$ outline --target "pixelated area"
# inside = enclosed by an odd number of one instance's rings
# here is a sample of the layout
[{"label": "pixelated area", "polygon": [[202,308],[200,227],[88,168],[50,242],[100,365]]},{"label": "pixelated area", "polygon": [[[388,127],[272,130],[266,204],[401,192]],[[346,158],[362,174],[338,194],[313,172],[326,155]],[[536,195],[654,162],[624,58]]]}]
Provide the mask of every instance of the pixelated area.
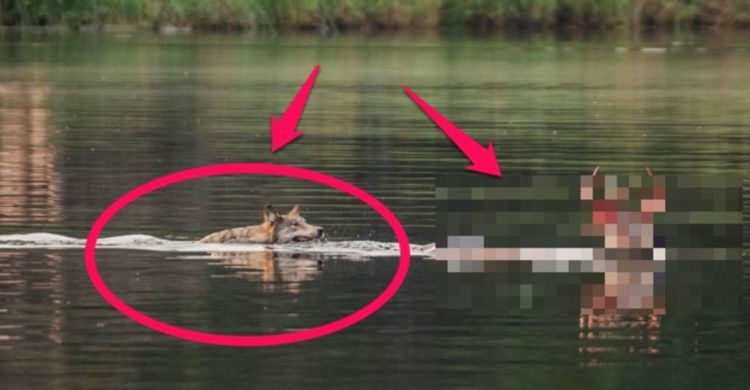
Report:
[{"label": "pixelated area", "polygon": [[[505,307],[512,309],[537,309],[546,305],[577,306],[581,314],[598,315],[628,313],[650,315],[664,315],[667,305],[688,312],[719,306],[738,306],[741,298],[742,220],[742,178],[730,176],[591,175],[571,176],[508,176],[498,179],[473,175],[440,176],[436,183],[436,259],[443,261],[448,274],[464,274],[448,281],[458,293],[442,296],[447,307],[474,308],[474,297],[505,302]],[[471,275],[496,275],[491,277],[476,277]]]}]

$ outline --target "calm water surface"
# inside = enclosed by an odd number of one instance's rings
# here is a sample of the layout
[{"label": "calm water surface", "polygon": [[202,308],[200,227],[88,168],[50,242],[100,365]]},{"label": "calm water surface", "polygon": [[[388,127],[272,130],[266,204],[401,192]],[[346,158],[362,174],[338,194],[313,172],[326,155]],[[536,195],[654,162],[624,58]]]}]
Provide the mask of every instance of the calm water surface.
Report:
[{"label": "calm water surface", "polygon": [[[402,221],[414,243],[432,243],[434,174],[460,170],[467,162],[402,93],[401,85],[408,85],[479,140],[494,140],[505,174],[589,172],[596,164],[606,173],[640,173],[647,164],[658,173],[737,174],[750,177],[750,47],[748,37],[580,41],[414,37],[262,38],[241,36],[65,35],[30,34],[21,39],[5,34],[0,44],[0,234],[47,232],[82,238],[103,208],[133,186],[175,170],[220,162],[259,161],[299,165],[347,179],[383,200]],[[0,388],[198,388],[296,385],[390,387],[551,387],[716,386],[739,387],[750,380],[749,268],[744,267],[741,308],[733,313],[707,316],[665,317],[659,329],[619,327],[600,332],[581,333],[576,314],[458,312],[442,309],[438,296],[445,296],[443,271],[433,261],[416,258],[402,290],[380,312],[340,334],[303,344],[265,349],[225,349],[177,341],[138,326],[107,305],[88,283],[80,249],[0,249]],[[99,252],[100,269],[113,290],[134,307],[165,321],[202,330],[229,333],[271,333],[305,328],[331,321],[366,304],[387,285],[396,267],[396,257],[271,253],[193,254],[112,249]],[[285,210],[299,202],[308,221],[327,227],[331,241],[357,240],[394,241],[389,228],[372,210],[336,191],[308,183],[269,177],[224,177],[184,183],[142,198],[113,219],[104,235],[145,234],[175,240],[193,240],[218,229],[258,222],[263,203]],[[315,63],[323,68],[300,127],[306,136],[273,156],[268,149],[268,116],[283,110]]]}]

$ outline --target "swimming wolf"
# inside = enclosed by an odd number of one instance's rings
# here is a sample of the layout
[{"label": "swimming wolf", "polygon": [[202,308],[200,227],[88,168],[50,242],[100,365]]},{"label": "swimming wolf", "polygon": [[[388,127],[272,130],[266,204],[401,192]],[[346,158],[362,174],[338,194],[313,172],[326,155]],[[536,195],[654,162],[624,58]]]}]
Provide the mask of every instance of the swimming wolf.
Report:
[{"label": "swimming wolf", "polygon": [[309,224],[300,214],[300,205],[295,205],[287,214],[283,215],[276,212],[272,205],[266,205],[263,210],[263,224],[232,228],[213,233],[202,238],[200,243],[249,243],[280,244],[309,241],[321,238],[325,232],[322,227]]}]

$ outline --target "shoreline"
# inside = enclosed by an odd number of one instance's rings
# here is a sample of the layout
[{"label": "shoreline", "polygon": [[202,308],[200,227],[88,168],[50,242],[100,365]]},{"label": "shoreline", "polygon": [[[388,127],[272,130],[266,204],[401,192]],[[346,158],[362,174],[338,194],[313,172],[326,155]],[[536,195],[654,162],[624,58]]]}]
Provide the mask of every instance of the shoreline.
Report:
[{"label": "shoreline", "polygon": [[750,25],[718,29],[695,26],[687,28],[667,28],[660,26],[652,26],[640,28],[634,28],[626,26],[616,26],[604,28],[496,28],[485,30],[436,26],[432,28],[412,27],[379,29],[365,28],[332,30],[324,27],[286,28],[280,30],[260,28],[207,28],[188,25],[176,25],[168,24],[155,26],[142,23],[104,23],[102,24],[88,24],[72,27],[65,24],[0,26],[0,35],[9,34],[40,33],[67,34],[86,34],[90,33],[113,34],[121,34],[150,33],[158,35],[211,35],[218,34],[241,35],[246,34],[276,36],[382,36],[408,35],[485,37],[504,36],[530,37],[535,36],[579,37],[646,36],[701,35],[726,35],[750,33]]},{"label": "shoreline", "polygon": [[122,39],[168,39],[188,40],[204,38],[219,39],[229,38],[278,41],[283,40],[302,40],[307,43],[332,41],[353,42],[350,40],[374,39],[381,43],[402,44],[407,41],[458,42],[468,40],[479,43],[500,40],[508,42],[534,42],[544,45],[589,42],[613,46],[616,52],[621,53],[633,50],[651,54],[673,51],[724,49],[750,50],[746,44],[750,38],[750,29],[648,29],[634,30],[623,28],[597,31],[577,30],[499,30],[476,32],[459,29],[407,29],[368,31],[347,31],[325,32],[305,30],[286,30],[282,32],[265,30],[206,30],[172,26],[168,25],[158,29],[141,24],[104,24],[73,29],[63,25],[41,26],[0,26],[0,39],[10,43],[49,37],[65,38],[84,37],[116,37]]},{"label": "shoreline", "polygon": [[71,30],[151,30],[165,33],[196,32],[242,32],[251,31],[284,34],[292,32],[309,32],[321,34],[353,33],[366,34],[405,31],[439,32],[450,31],[478,34],[489,34],[506,31],[521,32],[567,32],[598,33],[621,30],[634,31],[650,30],[673,31],[689,30],[706,31],[750,30],[750,4],[745,0],[695,0],[690,2],[670,0],[523,0],[385,0],[374,2],[367,0],[225,0],[221,1],[149,0],[108,0],[65,2],[30,2],[22,0],[9,0],[0,5],[0,26],[23,29],[33,27]]}]

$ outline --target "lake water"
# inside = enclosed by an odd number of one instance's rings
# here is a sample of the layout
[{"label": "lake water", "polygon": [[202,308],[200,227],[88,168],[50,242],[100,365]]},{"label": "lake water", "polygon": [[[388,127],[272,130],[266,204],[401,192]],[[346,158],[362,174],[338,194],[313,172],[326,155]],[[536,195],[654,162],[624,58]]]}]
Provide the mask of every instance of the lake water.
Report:
[{"label": "lake water", "polygon": [[[157,176],[203,164],[249,161],[299,165],[348,180],[382,200],[402,221],[414,245],[434,243],[434,178],[437,173],[460,172],[468,162],[401,91],[406,84],[481,142],[493,141],[505,174],[582,174],[599,165],[605,173],[641,173],[646,165],[661,174],[750,174],[750,45],[747,35],[588,39],[405,36],[351,37],[158,36],[147,34],[28,34],[21,37],[5,32],[0,43],[0,231],[1,235],[39,233],[24,245],[0,246],[0,388],[233,388],[238,386],[425,387],[741,387],[750,380],[750,270],[744,266],[741,305],[734,313],[665,317],[658,328],[623,323],[598,332],[582,332],[576,315],[533,311],[511,313],[446,310],[440,297],[450,296],[442,267],[428,257],[416,256],[403,288],[381,311],[341,333],[304,343],[263,349],[223,348],[178,341],[139,326],[110,307],[94,290],[84,269],[80,241],[101,211],[122,193]],[[135,308],[164,321],[205,331],[239,334],[262,334],[302,329],[332,321],[366,304],[386,286],[397,268],[393,233],[374,211],[334,190],[290,179],[246,176],[200,179],[145,196],[116,216],[105,229],[104,237],[134,235],[138,245],[156,238],[179,246],[222,228],[258,223],[263,205],[271,202],[282,212],[299,203],[308,222],[327,227],[329,250],[281,252],[262,249],[236,252],[135,250],[127,245],[97,250],[100,272],[113,291]],[[306,135],[277,154],[269,152],[268,117],[284,108],[316,63],[323,67],[300,126]]]}]

